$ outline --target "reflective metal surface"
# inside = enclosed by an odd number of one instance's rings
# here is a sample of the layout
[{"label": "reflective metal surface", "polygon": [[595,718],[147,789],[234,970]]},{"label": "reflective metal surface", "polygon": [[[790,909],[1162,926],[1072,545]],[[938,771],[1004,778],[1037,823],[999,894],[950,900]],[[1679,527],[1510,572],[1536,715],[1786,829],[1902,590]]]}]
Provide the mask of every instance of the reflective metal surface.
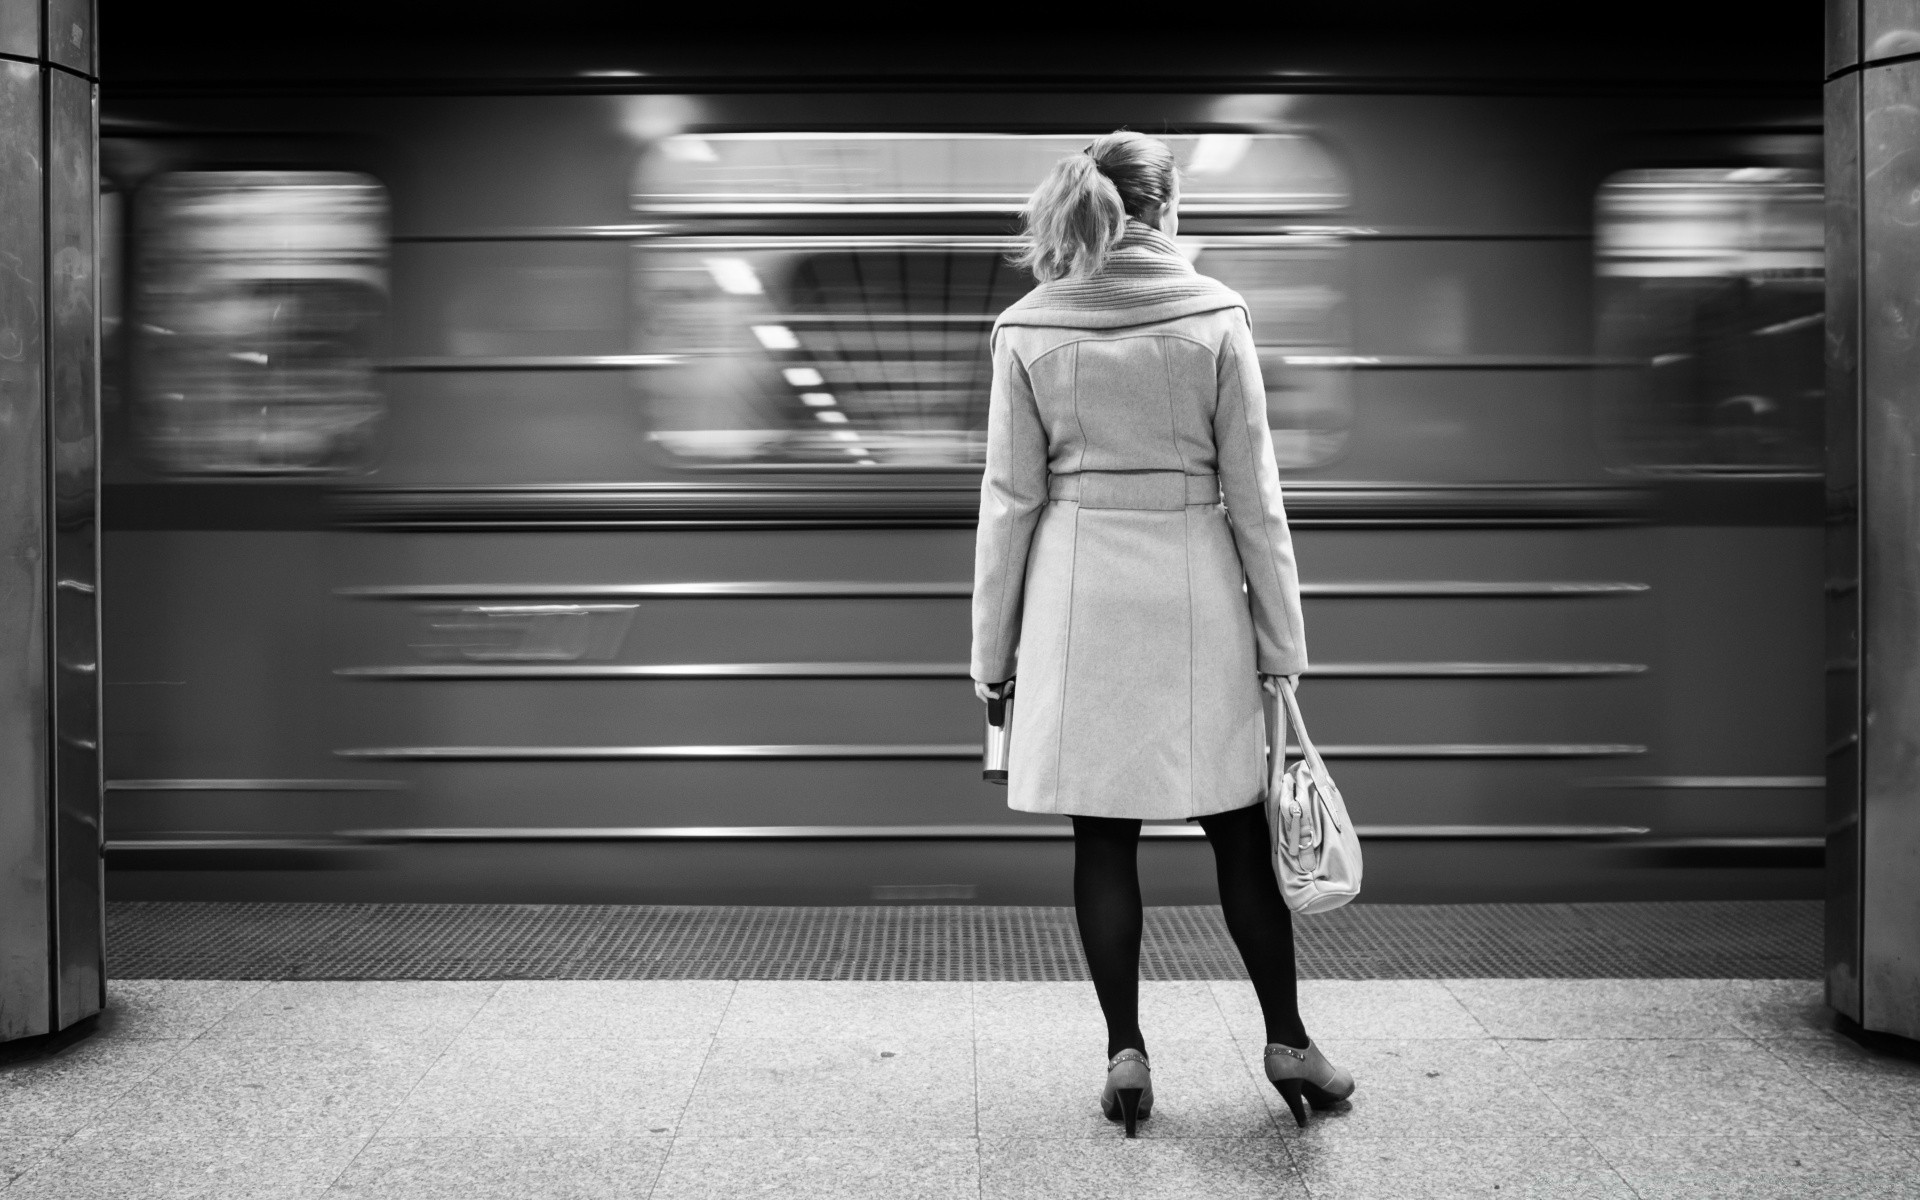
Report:
[{"label": "reflective metal surface", "polygon": [[[52,569],[60,585],[53,589],[54,647],[62,663],[96,663],[99,655],[97,480],[96,209],[99,194],[95,157],[95,84],[61,71],[48,72],[47,223],[47,348],[53,504]],[[61,1028],[104,1006],[105,918],[101,859],[100,712],[98,672],[56,672],[52,683],[56,746],[54,762],[54,868],[59,984],[57,1023]],[[51,25],[49,31],[84,30],[76,11],[73,21]]]},{"label": "reflective metal surface", "polygon": [[1920,99],[1920,64],[1907,63],[1865,71],[1863,80],[1862,201],[1864,247],[1862,457],[1864,678],[1861,922],[1861,1022],[1869,1028],[1920,1038],[1920,806],[1920,346],[1913,334],[1920,326]]},{"label": "reflective metal surface", "polygon": [[[1861,708],[1860,400],[1859,387],[1861,250],[1860,207],[1860,75],[1850,73],[1826,86],[1827,262],[1825,361],[1829,401],[1826,408],[1825,657],[1825,744],[1833,748],[1826,757],[1826,837],[1825,974],[1827,1003],[1854,1020],[1860,1019],[1860,898]],[[1850,10],[1859,0],[1845,0]]]},{"label": "reflective metal surface", "polygon": [[[1071,839],[1072,828],[1058,823],[960,825],[775,826],[556,828],[529,827],[376,829],[343,831],[339,836],[346,841],[437,842],[486,841],[821,840],[878,840]],[[1493,839],[1557,840],[1608,840],[1641,836],[1651,832],[1646,826],[1542,825],[1355,825],[1361,838],[1395,840],[1468,840]],[[1196,824],[1149,824],[1142,825],[1143,838],[1204,838],[1205,832]]]},{"label": "reflective metal surface", "polygon": [[[896,760],[975,759],[982,753],[979,744],[886,744],[852,745],[811,745],[547,746],[426,746],[349,748],[334,752],[348,759],[395,761],[518,761],[522,762],[601,761]],[[1452,744],[1315,745],[1326,758],[1391,759],[1556,759],[1633,756],[1645,753],[1647,746],[1627,744]]]},{"label": "reflective metal surface", "polygon": [[[336,676],[364,679],[412,680],[535,679],[649,679],[788,678],[792,679],[969,678],[967,663],[852,662],[741,663],[618,665],[545,665],[448,663],[337,668]],[[1580,678],[1637,675],[1647,670],[1646,664],[1539,662],[1385,662],[1377,663],[1326,663],[1310,666],[1304,674],[1310,678]]]},{"label": "reflective metal surface", "polygon": [[1645,789],[1776,790],[1820,790],[1827,782],[1822,776],[1647,776],[1606,778],[1585,781],[1587,786]]},{"label": "reflective metal surface", "polygon": [[0,1040],[48,1032],[54,982],[48,968],[54,937],[49,927],[46,788],[49,769],[46,618],[49,594],[45,459],[45,394],[43,378],[43,316],[44,310],[40,71],[34,65],[0,61],[0,254],[8,264],[0,273],[0,418],[7,432],[0,439]]},{"label": "reflective metal surface", "polygon": [[25,58],[35,58],[39,52],[42,0],[0,0],[0,53]]},{"label": "reflective metal surface", "polygon": [[95,17],[95,0],[46,0],[46,52],[48,59],[82,75],[93,76],[96,71]]},{"label": "reflective metal surface", "polygon": [[[336,596],[392,600],[449,600],[525,598],[874,598],[969,598],[971,583],[881,583],[854,581],[747,581],[638,584],[573,584],[372,585],[336,588]],[[1581,598],[1631,595],[1649,591],[1649,584],[1634,582],[1531,581],[1435,581],[1305,582],[1300,587],[1305,597],[1392,598]]]},{"label": "reflective metal surface", "polygon": [[1859,31],[1860,57],[1867,62],[1908,54],[1920,53],[1920,3],[1915,0],[1860,0]]},{"label": "reflective metal surface", "polygon": [[1826,0],[1825,69],[1829,74],[1858,62],[1860,54],[1859,34],[1861,0]]},{"label": "reflective metal surface", "polygon": [[403,781],[367,779],[199,779],[181,778],[177,779],[110,779],[105,781],[104,790],[111,792],[307,792],[405,791],[411,786]]},{"label": "reflective metal surface", "polygon": [[[865,487],[768,482],[540,487],[435,486],[352,489],[334,496],[333,508],[343,524],[362,528],[432,530],[687,528],[792,528],[971,527],[978,517],[978,485],[904,482],[876,464],[873,483]],[[1653,516],[1652,496],[1644,488],[1618,485],[1533,485],[1517,484],[1375,485],[1301,481],[1288,483],[1285,504],[1293,527],[1387,528],[1576,527],[1641,523]]]}]

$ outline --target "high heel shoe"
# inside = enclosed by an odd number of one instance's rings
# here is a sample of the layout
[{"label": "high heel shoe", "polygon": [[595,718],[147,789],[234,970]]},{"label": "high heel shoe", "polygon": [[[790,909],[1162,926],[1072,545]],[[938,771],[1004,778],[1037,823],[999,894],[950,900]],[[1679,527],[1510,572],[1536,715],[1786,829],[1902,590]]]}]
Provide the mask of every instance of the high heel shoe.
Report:
[{"label": "high heel shoe", "polygon": [[1101,1099],[1102,1112],[1109,1121],[1124,1122],[1124,1133],[1127,1138],[1135,1138],[1137,1121],[1150,1116],[1154,1098],[1147,1056],[1141,1050],[1126,1048],[1113,1055],[1110,1061],[1106,1083]]},{"label": "high heel shoe", "polygon": [[1265,1047],[1265,1073],[1280,1093],[1299,1126],[1304,1127],[1307,1122],[1307,1104],[1317,1109],[1329,1109],[1352,1094],[1356,1085],[1352,1074],[1333,1065],[1310,1039],[1304,1051],[1275,1042]]}]

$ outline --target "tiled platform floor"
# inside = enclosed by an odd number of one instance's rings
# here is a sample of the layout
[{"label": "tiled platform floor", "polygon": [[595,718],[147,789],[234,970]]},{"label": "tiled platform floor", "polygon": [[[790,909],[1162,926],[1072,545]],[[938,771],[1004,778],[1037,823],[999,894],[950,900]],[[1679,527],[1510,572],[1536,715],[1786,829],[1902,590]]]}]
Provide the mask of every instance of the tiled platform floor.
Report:
[{"label": "tiled platform floor", "polygon": [[1816,984],[1802,980],[1314,980],[1301,985],[1310,1029],[1360,1080],[1352,1105],[1298,1132],[1259,1072],[1260,1030],[1251,990],[1243,982],[1159,982],[1142,989],[1160,1104],[1139,1141],[1125,1142],[1095,1111],[1104,1041],[1090,986],[1070,982],[603,981],[116,981],[112,1019],[61,1054],[0,1067],[0,1197],[543,1199],[573,1198],[1154,1197],[1920,1197],[1920,1063],[1872,1055],[1830,1031]]}]

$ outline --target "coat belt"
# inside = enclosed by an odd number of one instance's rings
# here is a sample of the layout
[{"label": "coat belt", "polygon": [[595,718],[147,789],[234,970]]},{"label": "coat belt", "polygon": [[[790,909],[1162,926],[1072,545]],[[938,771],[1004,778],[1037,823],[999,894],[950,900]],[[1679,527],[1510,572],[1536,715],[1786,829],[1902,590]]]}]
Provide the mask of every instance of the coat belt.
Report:
[{"label": "coat belt", "polygon": [[1084,509],[1178,510],[1191,505],[1207,505],[1220,503],[1219,481],[1216,474],[1186,474],[1170,471],[1120,472],[1085,471],[1073,473],[1054,474],[1049,477],[1049,499],[1077,502]]}]

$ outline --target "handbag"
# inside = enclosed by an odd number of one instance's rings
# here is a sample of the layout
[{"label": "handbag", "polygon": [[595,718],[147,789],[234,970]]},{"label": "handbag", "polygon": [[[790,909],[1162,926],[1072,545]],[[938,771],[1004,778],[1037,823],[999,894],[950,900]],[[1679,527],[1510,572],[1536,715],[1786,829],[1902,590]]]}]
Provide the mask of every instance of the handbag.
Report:
[{"label": "handbag", "polygon": [[[1269,772],[1266,806],[1276,878],[1290,910],[1307,916],[1341,907],[1359,894],[1362,878],[1362,856],[1359,840],[1342,798],[1308,733],[1292,688],[1277,681],[1278,700],[1268,696]],[[1286,766],[1286,734],[1289,726],[1296,731],[1303,758]]]}]

